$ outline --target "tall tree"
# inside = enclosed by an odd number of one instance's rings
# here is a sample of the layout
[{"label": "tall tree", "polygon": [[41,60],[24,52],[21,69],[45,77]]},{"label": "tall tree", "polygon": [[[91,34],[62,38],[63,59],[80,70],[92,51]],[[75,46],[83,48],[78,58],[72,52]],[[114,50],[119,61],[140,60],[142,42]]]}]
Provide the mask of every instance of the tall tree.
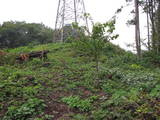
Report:
[{"label": "tall tree", "polygon": [[160,22],[160,1],[158,0],[145,0],[143,1],[147,3],[147,5],[145,6],[148,10],[144,12],[148,12],[146,13],[149,14],[150,22],[151,20],[151,33],[152,37],[151,41],[152,45],[151,47],[153,52],[156,52],[154,53],[159,54],[160,52],[160,34],[159,36],[160,30],[160,24],[159,26]]},{"label": "tall tree", "polygon": [[[144,9],[146,11],[146,17],[147,17],[147,39],[148,39],[147,45],[148,44],[148,50],[150,51],[151,50],[151,41],[150,41],[150,21],[149,21],[149,8],[148,7],[145,7],[145,9]],[[149,6],[149,3],[148,0],[146,0],[146,4],[144,5]],[[145,9],[146,9],[146,10]]]},{"label": "tall tree", "polygon": [[140,29],[139,16],[139,1],[137,0],[133,1],[135,2],[135,39],[137,52],[139,59],[141,56],[141,46],[140,33]]},{"label": "tall tree", "polygon": [[157,41],[156,39],[157,43],[156,41],[158,53],[156,54],[159,54],[160,52],[160,1],[158,0],[157,1],[157,5],[156,18],[156,29]]},{"label": "tall tree", "polygon": [[[138,9],[140,5],[142,7],[144,11],[147,15],[147,20],[146,18],[147,22],[148,40],[148,50],[152,50],[155,54],[159,54],[160,52],[160,0],[134,0],[135,2],[135,11],[136,17],[135,21],[136,27],[136,46],[138,55],[142,54],[140,52],[141,47],[139,39],[140,38],[139,35],[139,27],[138,29],[139,23],[139,9]],[[125,0],[128,2],[134,1],[132,0]]]}]

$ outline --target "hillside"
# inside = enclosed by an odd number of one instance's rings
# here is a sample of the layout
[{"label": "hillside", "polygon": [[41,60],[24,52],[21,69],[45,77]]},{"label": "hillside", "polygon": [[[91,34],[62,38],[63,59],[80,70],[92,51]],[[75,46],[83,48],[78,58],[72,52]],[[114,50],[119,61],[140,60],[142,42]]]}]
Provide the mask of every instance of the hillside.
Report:
[{"label": "hillside", "polygon": [[[144,62],[138,62],[135,55],[129,52],[126,52],[120,48],[111,44],[106,44],[103,51],[103,55],[100,60],[100,70],[97,74],[95,63],[92,58],[86,55],[78,54],[72,47],[71,43],[59,43],[55,44],[50,44],[35,46],[21,47],[13,49],[6,49],[7,55],[3,57],[1,55],[0,62],[0,120],[160,120],[160,69],[157,67],[150,67]],[[49,50],[48,59],[42,59],[36,58],[21,63],[15,62],[15,57],[21,53],[26,53],[34,51],[39,51],[41,50]]]}]

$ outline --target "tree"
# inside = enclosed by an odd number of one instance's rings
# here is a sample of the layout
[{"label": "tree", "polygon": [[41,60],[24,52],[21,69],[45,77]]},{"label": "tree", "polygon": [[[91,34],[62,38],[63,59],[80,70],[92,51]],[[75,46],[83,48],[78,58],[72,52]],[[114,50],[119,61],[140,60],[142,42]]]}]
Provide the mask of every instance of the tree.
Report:
[{"label": "tree", "polygon": [[[160,52],[160,0],[135,0],[135,7],[136,9],[135,14],[138,15],[138,6],[141,6],[143,8],[143,12],[146,13],[147,17],[147,27],[148,37],[147,35],[148,39],[148,50],[153,52],[158,55]],[[133,1],[131,0],[125,0],[128,2]],[[135,23],[137,23],[138,24],[137,21],[137,19]],[[138,25],[137,25],[136,30],[138,27]],[[138,45],[137,43],[137,47],[138,49]],[[135,18],[138,19],[138,18],[139,17]],[[150,29],[151,27],[151,31]],[[151,38],[150,36],[151,34]],[[137,52],[138,54],[138,51]]]},{"label": "tree", "polygon": [[[142,4],[144,12],[146,13],[148,17],[147,22],[147,23],[151,25],[151,37],[152,35],[151,40],[148,39],[149,43],[150,42],[149,47],[151,48],[148,50],[152,50],[155,54],[159,54],[160,52],[160,34],[159,36],[160,30],[160,1],[158,0],[142,0],[142,3],[144,4]],[[148,32],[148,38],[149,36],[150,32]]]},{"label": "tree", "polygon": [[5,47],[12,48],[22,46],[28,45],[31,44],[43,44],[47,43],[52,42],[53,36],[53,30],[50,28],[49,28],[42,24],[30,23],[22,22],[18,22],[10,21],[8,22],[4,22],[0,27],[0,48],[7,48]]},{"label": "tree", "polygon": [[141,46],[140,33],[139,19],[139,5],[138,0],[135,0],[135,39],[137,52],[139,59],[141,56]]},{"label": "tree", "polygon": [[99,65],[100,59],[102,55],[104,47],[105,47],[105,43],[110,41],[111,40],[117,39],[119,35],[113,33],[115,29],[115,20],[116,19],[112,20],[102,24],[103,23],[97,23],[93,25],[92,33],[88,36],[85,35],[84,32],[86,30],[84,26],[84,29],[75,25],[74,28],[76,28],[78,32],[79,36],[79,39],[74,41],[76,43],[74,47],[76,47],[76,51],[77,49],[81,54],[86,55],[92,57],[96,64],[95,63],[97,74],[99,71]]},{"label": "tree", "polygon": [[[140,1],[138,0],[134,0],[134,1],[135,10],[132,10],[131,13],[134,13],[135,16],[134,19],[130,20],[129,19],[127,24],[131,25],[135,25],[135,37],[136,49],[138,57],[139,58],[141,58],[141,43],[140,32],[140,28],[139,13],[139,7]],[[133,0],[126,0],[126,2],[132,2]]]}]

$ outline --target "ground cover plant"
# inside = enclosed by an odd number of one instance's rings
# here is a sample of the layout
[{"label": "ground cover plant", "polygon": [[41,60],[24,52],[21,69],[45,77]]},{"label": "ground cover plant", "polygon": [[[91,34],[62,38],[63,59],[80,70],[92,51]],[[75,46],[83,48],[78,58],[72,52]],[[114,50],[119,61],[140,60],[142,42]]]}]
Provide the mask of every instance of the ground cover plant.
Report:
[{"label": "ground cover plant", "polygon": [[[99,60],[99,71],[97,74],[97,68],[93,59],[84,54],[77,54],[77,51],[73,47],[73,43],[58,43],[42,45],[31,47],[29,46],[3,50],[10,54],[17,55],[21,53],[26,53],[34,51],[49,50],[48,59],[42,60],[37,58],[19,63],[13,60],[9,61],[5,60],[1,60],[0,71],[0,119],[3,120],[92,120],[133,120],[156,120],[160,119],[160,70],[158,66],[153,67],[144,65],[143,61],[139,62],[134,54],[127,52],[116,46],[108,42],[104,44],[103,53]],[[98,86],[96,81],[99,81]],[[5,59],[7,59],[7,55]]]},{"label": "ground cover plant", "polygon": [[[131,120],[147,119],[149,120],[160,119],[160,81],[159,68],[148,67],[144,65],[145,59],[140,62],[134,54],[126,51],[110,43],[109,41],[117,38],[119,35],[113,35],[115,20],[103,24],[99,23],[94,25],[92,34],[90,36],[86,36],[81,32],[81,28],[77,27],[80,32],[79,40],[74,39],[69,43],[58,43],[42,45],[21,47],[13,49],[4,49],[1,53],[0,72],[0,119],[5,120],[73,120],[117,120],[122,120],[126,119]],[[49,50],[47,59],[38,59],[40,58],[27,59],[20,62],[15,59],[20,54],[27,54],[32,52]]]},{"label": "ground cover plant", "polygon": [[[53,29],[42,24],[13,21],[3,22],[0,26],[0,120],[160,120],[160,33],[160,0],[126,0],[127,4],[118,9],[110,20],[110,21],[103,23],[95,23],[89,13],[85,13],[84,2],[79,0],[72,2],[68,2],[62,0],[64,4],[62,6],[60,0],[59,2],[57,18],[55,27],[60,29]],[[134,47],[136,54],[124,50],[118,46],[112,44],[112,40],[116,40],[119,36],[115,31],[115,25],[117,20],[121,17],[120,13],[125,10],[127,6],[130,7],[132,19],[131,20],[127,20],[127,25],[135,25],[135,42],[126,46],[130,47]],[[142,32],[140,29],[141,20],[144,14],[146,14],[146,27]],[[87,26],[79,26],[81,22],[76,21],[82,21],[78,18],[82,18],[85,22]],[[147,38],[142,39],[141,33],[142,35],[147,29]],[[128,39],[128,32],[133,32],[128,29],[125,36],[129,42],[132,38]],[[72,16],[75,16],[75,23],[69,23],[73,20]],[[18,9],[23,8],[20,3],[19,5]],[[92,26],[92,31],[89,30],[91,24]],[[113,7],[118,5],[112,4]],[[74,11],[72,11],[72,7],[74,7]],[[130,19],[130,15],[126,17]],[[69,6],[74,2],[74,5]],[[120,29],[125,29],[125,26]]]}]

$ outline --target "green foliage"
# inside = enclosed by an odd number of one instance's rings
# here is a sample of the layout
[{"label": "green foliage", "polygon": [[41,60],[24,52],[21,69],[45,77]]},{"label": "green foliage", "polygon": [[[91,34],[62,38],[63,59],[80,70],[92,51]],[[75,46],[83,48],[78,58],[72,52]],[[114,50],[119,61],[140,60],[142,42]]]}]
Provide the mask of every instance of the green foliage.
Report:
[{"label": "green foliage", "polygon": [[145,72],[147,73],[141,72],[132,72],[134,73],[130,73],[126,74],[122,79],[122,83],[123,82],[129,85],[139,85],[147,82],[151,82],[154,81],[155,77],[156,78],[153,73],[149,73]]},{"label": "green foliage", "polygon": [[112,35],[114,30],[115,30],[115,20],[113,20],[108,22],[107,22],[103,24],[99,23],[98,23],[94,25],[93,24],[93,29],[91,35],[92,36],[86,36],[83,34],[81,34],[81,29],[76,26],[76,28],[80,30],[79,33],[80,31],[80,39],[78,40],[73,44],[75,49],[79,52],[84,55],[90,55],[88,56],[93,57],[93,59],[96,63],[96,70],[99,71],[99,63],[101,55],[102,55],[106,40],[107,41],[113,40],[118,38],[118,35]]},{"label": "green foliage", "polygon": [[126,97],[127,93],[126,91],[120,90],[118,91],[116,91],[112,96],[111,100],[109,100],[106,102],[108,105],[112,105],[112,104],[116,105],[120,105],[125,103],[127,99]]},{"label": "green foliage", "polygon": [[[4,50],[11,54],[24,52],[39,51],[44,49],[48,49],[51,51],[48,55],[48,61],[42,61],[39,59],[35,59],[19,64],[10,64],[8,61],[0,66],[0,119],[11,120],[27,120],[31,119],[44,120],[58,119],[85,120],[91,119],[96,120],[119,120],[150,119],[159,119],[160,106],[159,99],[160,68],[149,67],[153,65],[149,62],[150,66],[145,66],[145,60],[140,62],[136,60],[136,56],[130,52],[126,52],[120,48],[110,43],[105,43],[99,61],[99,72],[95,74],[95,61],[93,56],[88,56],[87,60],[87,52],[79,54],[73,51],[72,46],[75,42],[73,43],[61,43],[41,45],[35,46],[21,47],[13,49],[8,49]],[[96,82],[96,80],[100,81],[99,87]],[[49,66],[44,66],[45,63],[49,63]],[[84,36],[87,40],[92,38]],[[68,105],[63,105],[62,101],[67,104]],[[42,105],[46,102],[46,106]],[[73,108],[71,110],[67,107]],[[64,96],[68,95],[68,97]]]},{"label": "green foliage", "polygon": [[73,116],[73,120],[87,120],[86,116],[79,114],[77,114]]},{"label": "green foliage", "polygon": [[30,44],[35,44],[33,45],[48,43],[52,41],[53,37],[53,31],[52,29],[47,27],[42,24],[30,23],[20,22],[16,22],[10,21],[8,22],[4,22],[0,27],[0,35],[1,33],[0,40],[0,48],[13,48],[21,46],[29,45]]},{"label": "green foliage", "polygon": [[82,111],[85,112],[86,110],[86,112],[91,110],[91,106],[92,108],[91,103],[90,101],[86,99],[87,100],[80,99],[80,97],[78,96],[68,96],[70,97],[66,97],[62,98],[62,101],[69,105],[71,108],[77,108]]},{"label": "green foliage", "polygon": [[44,115],[43,117],[39,118],[34,118],[34,120],[53,120],[54,116],[52,115],[46,115],[48,114]]},{"label": "green foliage", "polygon": [[0,55],[0,65],[2,65],[7,64],[12,65],[16,64],[16,54],[8,53],[4,54],[6,55]]},{"label": "green foliage", "polygon": [[90,96],[89,99],[90,102],[94,102],[94,101],[98,100],[98,96],[93,95],[95,96]]},{"label": "green foliage", "polygon": [[117,54],[120,58],[120,55],[123,55],[127,53],[121,48],[120,47],[109,42],[106,44],[105,45],[103,50],[103,54],[110,58],[113,57],[115,57]]},{"label": "green foliage", "polygon": [[146,104],[142,104],[144,105],[139,106],[136,111],[137,112],[143,114],[145,114],[151,111],[150,107]]},{"label": "green foliage", "polygon": [[107,110],[99,109],[100,110],[93,111],[92,114],[91,119],[96,120],[104,120],[108,113],[108,111]]},{"label": "green foliage", "polygon": [[142,68],[142,66],[135,64],[131,64],[130,68],[134,70],[141,70]]},{"label": "green foliage", "polygon": [[14,120],[12,119],[21,120],[26,120],[28,117],[29,115],[30,118],[35,116],[36,115],[41,114],[43,109],[44,109],[45,105],[43,102],[45,101],[35,98],[31,98],[33,99],[30,99],[20,106],[12,106],[8,107],[8,111],[6,113],[5,118],[4,116],[3,120]]},{"label": "green foliage", "polygon": [[111,51],[109,51],[109,52],[108,54],[106,50],[105,54],[106,52],[108,57],[109,55],[109,58],[106,62],[107,65],[112,68],[114,67],[118,67],[118,66],[122,68],[126,68],[128,64],[138,64],[137,58],[136,57],[133,53],[129,52],[124,52],[126,53],[121,52],[120,51],[122,50],[118,50],[119,52],[115,52],[113,53],[112,51],[116,51],[114,50]]},{"label": "green foliage", "polygon": [[154,51],[147,51],[143,53],[143,58],[141,62],[142,65],[146,67],[159,67],[160,65],[159,58],[160,60],[160,55],[155,53]]},{"label": "green foliage", "polygon": [[155,88],[153,88],[150,94],[153,98],[154,97],[160,98],[160,85],[156,85]]}]

